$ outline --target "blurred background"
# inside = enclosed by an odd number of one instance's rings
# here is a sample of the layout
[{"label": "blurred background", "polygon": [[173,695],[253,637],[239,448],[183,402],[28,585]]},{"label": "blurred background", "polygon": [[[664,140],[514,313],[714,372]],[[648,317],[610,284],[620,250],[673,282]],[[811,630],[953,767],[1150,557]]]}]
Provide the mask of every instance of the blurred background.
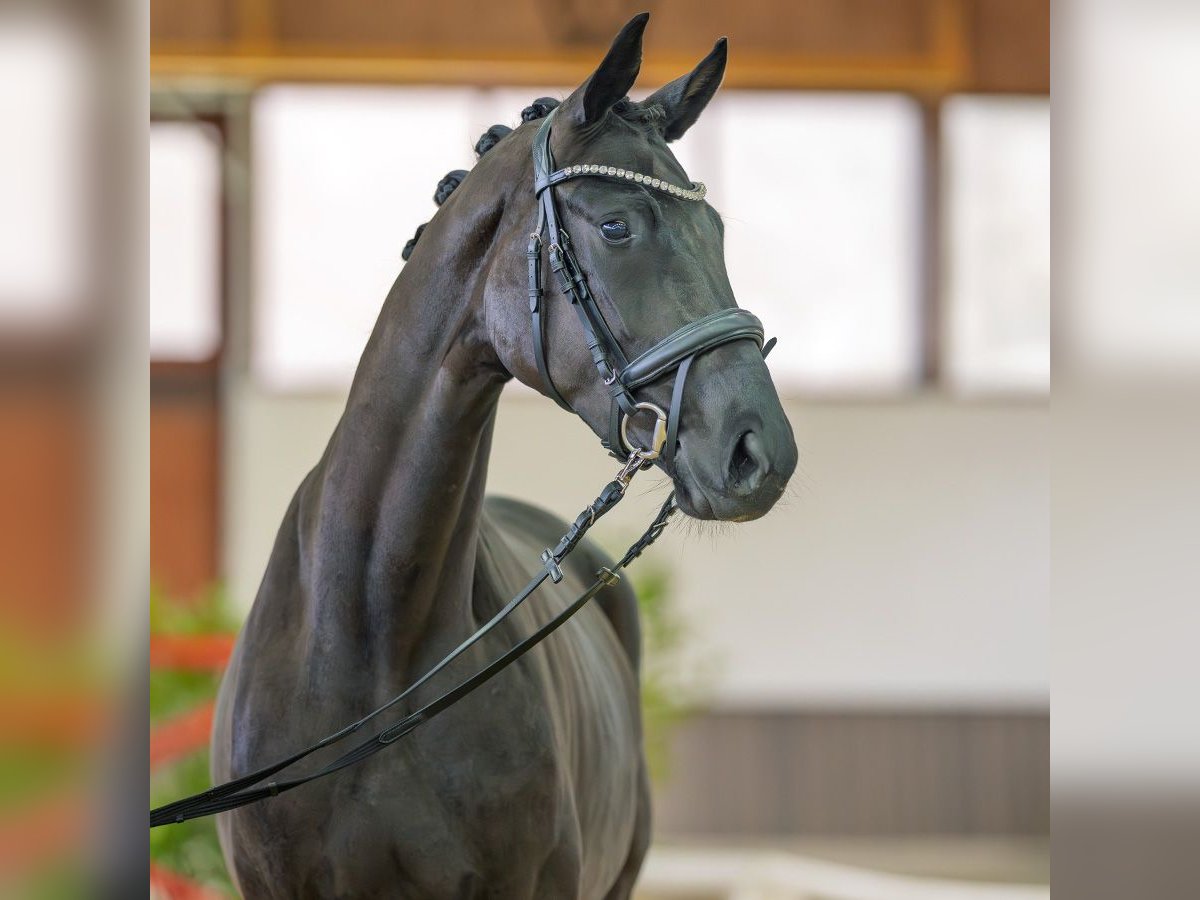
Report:
[{"label": "blurred background", "polygon": [[[675,151],[727,222],[727,261],[735,294],[781,341],[769,362],[800,445],[801,464],[786,498],[765,520],[730,528],[673,528],[634,576],[645,593],[657,840],[642,884],[646,897],[723,896],[769,878],[830,897],[884,897],[932,878],[961,896],[1047,896],[1049,807],[1048,583],[1049,579],[1050,17],[1048,0],[747,0],[743,2],[516,0],[502,4],[284,0],[155,1],[150,10],[149,291],[152,620],[151,751],[155,800],[204,786],[209,700],[232,633],[252,602],[285,507],[335,427],[359,355],[414,229],[433,214],[432,189],[447,170],[471,167],[475,140],[493,123],[512,125],[535,96],[564,96],[592,71],[619,26],[644,7],[652,12],[637,97],[690,69],[721,34],[731,39],[724,89]],[[571,516],[612,469],[591,432],[532,391],[513,385],[502,399],[488,486]],[[154,834],[152,882],[163,897],[226,888],[204,824]],[[666,489],[645,486],[595,533],[612,550],[639,532]],[[529,434],[557,448],[551,457],[530,452]]]},{"label": "blurred background", "polygon": [[[640,567],[651,663],[646,693],[660,832],[641,881],[645,897],[1045,897],[1046,621],[1054,638],[1054,884],[1063,898],[1196,897],[1200,883],[1200,718],[1196,717],[1200,452],[1200,6],[1191,0],[1062,0],[1054,4],[1054,416],[1045,407],[1047,5],[1021,2],[745,2],[734,5],[653,3],[643,92],[689,68],[722,32],[733,40],[726,96],[677,148],[694,177],[707,181],[730,229],[729,260],[739,298],[785,341],[771,359],[803,452],[792,495],[765,522],[714,532],[679,529]],[[432,186],[493,122],[511,122],[533,95],[564,90],[585,76],[633,5],[536,3],[495,9],[352,2],[155,3],[139,0],[0,0],[0,718],[0,897],[134,896],[146,889],[146,805],[206,784],[207,703],[289,494],[328,436],[359,346],[415,226],[433,214]],[[581,426],[518,390],[505,399],[493,469],[494,487],[572,514],[610,468]],[[220,897],[227,883],[210,832],[169,829],[152,840],[154,891],[176,897]],[[568,471],[547,470],[516,451],[513,436],[532,423],[578,457]],[[784,163],[794,180],[772,186],[774,204],[745,191],[747,155]],[[659,488],[629,501],[600,536],[611,547],[639,529]],[[743,118],[773,137],[747,150],[733,126]],[[778,289],[779,246],[796,265],[787,294]],[[1053,542],[1052,613],[1044,613],[1047,539]],[[1045,466],[1054,470],[1049,533]]]},{"label": "blurred background", "polygon": [[[111,788],[92,758],[114,731],[112,679],[142,653],[147,489],[140,467],[149,455],[151,789],[157,801],[205,786],[209,703],[232,636],[252,600],[283,509],[334,427],[356,360],[414,229],[433,214],[432,188],[447,170],[471,166],[474,141],[493,123],[512,124],[534,96],[563,95],[590,73],[619,25],[643,7],[652,11],[640,92],[686,72],[722,33],[732,42],[726,87],[677,151],[727,220],[729,269],[736,294],[782,341],[770,362],[795,430],[802,460],[789,497],[764,521],[731,528],[674,528],[636,574],[647,613],[649,746],[655,770],[657,840],[642,883],[646,897],[747,896],[752,886],[831,897],[1045,894],[1048,820],[1048,686],[1049,5],[1027,0],[751,0],[738,4],[526,1],[504,4],[157,0],[140,24],[150,34],[149,151],[142,110],[118,101],[114,85],[145,50],[108,42],[108,31],[140,23],[116,3],[3,3],[0,16],[0,280],[0,892],[76,839],[107,846],[112,834],[87,832],[77,792]],[[571,516],[612,471],[590,432],[540,397],[514,386],[503,399],[490,486]],[[228,886],[207,824],[154,833],[152,883],[165,896],[219,896]],[[140,441],[139,413],[114,402],[102,367],[143,369],[145,317],[135,302],[149,270],[149,442]],[[596,533],[614,549],[640,530],[665,488],[644,488]],[[562,450],[549,462],[527,452],[530,433]],[[129,323],[136,348],[121,353],[111,335]],[[753,173],[765,166],[787,174],[766,191]],[[138,138],[128,148],[108,138],[123,127]],[[1124,333],[1130,318],[1108,317],[1108,335]]]}]

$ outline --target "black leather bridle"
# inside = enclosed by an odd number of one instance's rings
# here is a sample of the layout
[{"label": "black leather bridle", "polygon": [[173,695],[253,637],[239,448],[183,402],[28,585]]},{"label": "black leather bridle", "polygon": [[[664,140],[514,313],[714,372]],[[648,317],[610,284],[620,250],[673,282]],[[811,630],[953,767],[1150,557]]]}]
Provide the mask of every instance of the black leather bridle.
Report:
[{"label": "black leather bridle", "polygon": [[[529,242],[529,296],[536,364],[552,398],[565,409],[572,409],[553,384],[546,361],[545,328],[545,296],[541,287],[541,249],[544,233],[552,271],[578,315],[594,363],[613,400],[609,432],[603,446],[624,463],[619,473],[577,517],[555,546],[542,552],[540,569],[517,595],[427,672],[380,707],[304,749],[239,778],[150,811],[150,828],[229,811],[283,793],[366,760],[440,713],[494,677],[556,630],[606,587],[618,583],[621,572],[659,538],[677,507],[672,492],[644,533],[613,566],[600,568],[588,588],[538,629],[466,679],[310,774],[277,780],[266,780],[310,755],[346,739],[411,695],[494,629],[548,579],[558,583],[564,576],[560,566],[596,521],[620,503],[633,476],[661,456],[670,465],[676,446],[683,389],[690,366],[699,354],[735,340],[754,340],[765,356],[776,341],[765,342],[762,324],[751,313],[735,308],[722,310],[686,324],[629,362],[607,324],[572,251],[568,233],[561,227],[555,206],[554,186],[580,176],[604,177],[664,192],[686,202],[704,200],[703,184],[682,188],[652,177],[605,165],[580,164],[554,171],[549,142],[552,113],[543,123],[534,140],[534,190],[539,202],[539,220]],[[676,371],[669,413],[651,403],[637,400],[633,392]],[[627,431],[628,422],[642,411],[656,416],[649,447],[631,445]]]},{"label": "black leather bridle", "polygon": [[[541,285],[542,247],[547,245],[550,265],[560,288],[577,314],[592,360],[611,397],[609,425],[602,445],[616,458],[625,460],[630,452],[640,451],[647,465],[660,456],[669,468],[674,462],[684,387],[690,367],[697,356],[729,342],[753,339],[765,356],[774,344],[774,339],[764,345],[764,330],[756,315],[738,308],[723,309],[686,324],[630,361],[605,320],[572,249],[570,236],[560,223],[555,200],[555,187],[571,179],[582,177],[603,178],[660,192],[681,202],[703,202],[707,188],[700,182],[684,188],[645,174],[603,164],[578,164],[555,170],[550,141],[555,110],[544,119],[533,141],[534,192],[538,200],[538,222],[528,241],[528,292],[536,366],[550,396],[564,409],[575,412],[556,387],[548,369],[546,342],[546,298]],[[666,377],[676,371],[669,409],[665,412],[653,403],[637,401],[633,391]],[[650,448],[636,448],[627,440],[628,421],[644,411],[656,417]]]}]

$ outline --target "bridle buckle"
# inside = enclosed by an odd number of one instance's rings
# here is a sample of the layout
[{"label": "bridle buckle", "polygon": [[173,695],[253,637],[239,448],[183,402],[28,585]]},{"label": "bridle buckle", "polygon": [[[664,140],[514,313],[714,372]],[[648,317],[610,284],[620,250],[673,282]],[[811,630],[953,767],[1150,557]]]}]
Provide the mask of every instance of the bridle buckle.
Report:
[{"label": "bridle buckle", "polygon": [[622,493],[627,489],[632,479],[637,472],[641,470],[646,461],[641,454],[641,451],[636,451],[631,452],[622,469],[615,477],[615,481],[620,487]]},{"label": "bridle buckle", "polygon": [[[665,444],[668,430],[667,425],[667,413],[657,405],[647,402],[639,402],[635,404],[635,414],[623,415],[620,426],[620,436],[623,448],[632,454],[638,456],[644,463],[658,458]],[[628,426],[631,419],[639,411],[651,412],[656,418],[651,438],[651,448],[635,448],[631,443],[628,434]]]}]

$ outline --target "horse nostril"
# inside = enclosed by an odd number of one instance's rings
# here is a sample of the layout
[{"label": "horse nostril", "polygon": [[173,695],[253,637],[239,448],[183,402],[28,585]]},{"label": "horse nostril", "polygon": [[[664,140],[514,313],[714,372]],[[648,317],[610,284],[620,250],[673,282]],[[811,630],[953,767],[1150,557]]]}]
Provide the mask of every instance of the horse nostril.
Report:
[{"label": "horse nostril", "polygon": [[728,470],[730,484],[750,492],[758,487],[769,470],[769,465],[761,439],[754,431],[747,431],[740,436],[733,449]]}]

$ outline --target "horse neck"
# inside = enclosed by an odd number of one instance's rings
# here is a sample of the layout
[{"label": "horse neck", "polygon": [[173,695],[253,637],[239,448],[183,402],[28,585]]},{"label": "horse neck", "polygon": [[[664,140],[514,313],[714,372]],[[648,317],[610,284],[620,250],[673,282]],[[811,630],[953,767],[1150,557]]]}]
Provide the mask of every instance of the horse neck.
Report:
[{"label": "horse neck", "polygon": [[478,532],[495,411],[507,374],[496,360],[486,334],[480,300],[504,203],[497,197],[494,209],[471,209],[457,215],[447,207],[429,224],[418,248],[390,291],[358,368],[344,414],[303,499],[309,553],[302,555],[302,575],[314,606],[317,636],[343,635],[355,649],[372,649],[401,665],[431,628],[452,625],[469,613]]}]

